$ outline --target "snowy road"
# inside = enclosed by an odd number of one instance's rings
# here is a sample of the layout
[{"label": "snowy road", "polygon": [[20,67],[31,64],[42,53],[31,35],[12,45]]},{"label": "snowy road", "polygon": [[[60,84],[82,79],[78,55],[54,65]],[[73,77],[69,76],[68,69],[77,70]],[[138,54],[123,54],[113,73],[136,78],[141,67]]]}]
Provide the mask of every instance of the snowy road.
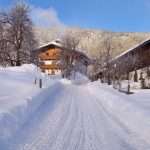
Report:
[{"label": "snowy road", "polygon": [[150,150],[150,120],[148,114],[150,114],[150,110],[145,108],[137,102],[135,103],[125,99],[125,97],[119,98],[121,97],[117,96],[115,91],[99,87],[97,95],[96,90],[92,90],[92,87],[86,84],[82,85],[77,85],[61,83],[61,85],[57,91],[50,95],[48,99],[39,108],[36,113],[34,113],[26,123],[6,145],[4,145],[3,150]]}]

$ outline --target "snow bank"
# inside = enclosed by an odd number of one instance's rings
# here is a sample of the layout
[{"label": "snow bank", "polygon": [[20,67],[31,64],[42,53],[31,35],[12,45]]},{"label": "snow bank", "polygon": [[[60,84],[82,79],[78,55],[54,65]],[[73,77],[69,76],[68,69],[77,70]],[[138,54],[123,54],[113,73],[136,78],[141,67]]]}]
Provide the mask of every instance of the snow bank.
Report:
[{"label": "snow bank", "polygon": [[74,73],[76,74],[71,73],[73,74],[69,77],[69,79],[64,78],[60,78],[60,81],[64,84],[83,84],[89,82],[89,81],[88,77],[78,72]]},{"label": "snow bank", "polygon": [[1,70],[9,71],[22,72],[31,72],[29,73],[33,72],[31,73],[36,72],[37,68],[35,65],[31,64],[23,64],[25,65],[12,67],[1,68]]},{"label": "snow bank", "polygon": [[44,89],[37,94],[30,96],[32,97],[28,97],[25,99],[20,99],[21,103],[19,103],[14,107],[9,110],[10,111],[5,112],[1,112],[0,115],[0,140],[5,140],[11,137],[26,121],[29,117],[33,113],[38,109],[41,104],[45,102],[49,97],[50,94],[55,92],[56,93],[55,91],[58,91],[62,84],[59,82],[55,82],[57,83],[53,83],[49,88]]},{"label": "snow bank", "polygon": [[[2,141],[6,140],[12,136],[26,121],[31,114],[36,111],[41,104],[48,98],[49,94],[54,92],[56,90],[62,85],[60,81],[59,83],[59,77],[56,77],[57,79],[54,80],[47,76],[44,76],[39,70],[38,71],[36,66],[35,66],[31,64],[27,65],[24,65],[20,67],[16,67],[0,68],[0,84],[1,82],[0,89],[0,141]],[[36,85],[34,84],[35,78],[42,78],[43,80],[44,87],[43,89],[39,89],[38,84]]]},{"label": "snow bank", "polygon": [[112,87],[105,84],[101,84],[101,83],[97,81],[87,85],[89,92],[95,96],[99,102],[100,107],[106,112],[109,117],[111,116],[113,120],[117,121],[119,124],[124,126],[124,128],[128,129],[129,133],[131,131],[133,132],[131,134],[137,136],[135,137],[140,137],[139,140],[145,140],[148,144],[150,137],[150,124],[149,119],[150,109],[150,91],[148,90],[137,90],[135,94],[127,95],[123,93],[121,93],[114,89]]},{"label": "snow bank", "polygon": [[78,72],[74,74],[72,74],[72,75],[70,79],[71,79],[72,83],[77,84],[83,84],[89,82],[89,81],[88,77]]}]

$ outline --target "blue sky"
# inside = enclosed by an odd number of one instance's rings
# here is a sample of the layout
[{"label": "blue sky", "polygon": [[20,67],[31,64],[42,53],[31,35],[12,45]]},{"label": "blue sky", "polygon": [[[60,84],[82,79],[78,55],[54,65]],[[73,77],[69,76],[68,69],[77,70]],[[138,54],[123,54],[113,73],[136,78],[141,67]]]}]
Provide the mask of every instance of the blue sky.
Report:
[{"label": "blue sky", "polygon": [[[31,5],[33,9],[32,16],[33,19],[35,23],[39,25],[43,21],[42,27],[45,23],[45,26],[54,25],[58,24],[59,25],[73,26],[77,26],[85,28],[92,28],[109,30],[114,31],[129,31],[146,32],[150,31],[150,0],[26,0],[27,3]],[[0,6],[1,8],[5,8],[10,7],[11,4],[13,0],[0,0]],[[46,20],[45,22],[44,21],[44,16]]]}]

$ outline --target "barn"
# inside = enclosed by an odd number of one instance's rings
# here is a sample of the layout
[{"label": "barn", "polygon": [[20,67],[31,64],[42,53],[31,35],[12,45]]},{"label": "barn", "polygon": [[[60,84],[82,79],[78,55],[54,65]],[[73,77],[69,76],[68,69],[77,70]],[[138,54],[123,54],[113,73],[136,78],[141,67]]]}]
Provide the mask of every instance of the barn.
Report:
[{"label": "barn", "polygon": [[117,72],[121,75],[122,74],[128,73],[144,68],[150,66],[150,39],[149,39],[145,41],[126,51],[122,53],[116,57],[114,59],[110,61],[110,64],[113,71],[115,68],[116,72]]},{"label": "barn", "polygon": [[[109,71],[105,65],[101,68],[101,72],[106,80],[114,81],[115,80],[129,80],[133,79],[134,82],[138,82],[138,80],[141,80],[142,84],[142,88],[150,88],[149,80],[150,78],[150,39],[148,39],[128,50],[122,53],[111,60],[109,62]],[[144,83],[147,79],[148,83],[149,84]],[[108,78],[109,76],[109,80]]]},{"label": "barn", "polygon": [[122,53],[114,58],[108,62],[109,66],[109,68],[107,67],[105,63],[99,69],[91,78],[93,80],[101,79],[101,81],[112,82],[110,81],[119,80],[128,80],[129,78],[135,82],[137,82],[140,80],[142,81],[140,82],[147,81],[147,83],[146,87],[149,88],[150,88],[150,39],[147,39]]}]

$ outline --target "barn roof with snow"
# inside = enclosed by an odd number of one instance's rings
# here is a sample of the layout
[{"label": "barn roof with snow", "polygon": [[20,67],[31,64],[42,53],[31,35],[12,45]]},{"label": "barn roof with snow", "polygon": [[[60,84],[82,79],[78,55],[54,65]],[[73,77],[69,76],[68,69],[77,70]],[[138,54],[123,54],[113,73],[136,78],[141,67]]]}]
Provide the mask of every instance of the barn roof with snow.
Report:
[{"label": "barn roof with snow", "polygon": [[145,67],[150,66],[150,39],[148,39],[144,41],[130,49],[124,52],[117,56],[109,62],[113,67],[116,63],[118,71],[123,73],[127,72],[131,72],[135,70],[140,69]]},{"label": "barn roof with snow", "polygon": [[118,58],[125,57],[123,56],[130,54],[128,53],[132,53],[138,51],[139,48],[143,48],[142,47],[150,44],[150,39],[149,38],[145,40],[131,48],[118,55],[114,58],[113,57],[112,61],[115,60],[120,59]]},{"label": "barn roof with snow", "polygon": [[[129,49],[117,56],[111,60],[109,62],[110,66],[109,71],[110,72],[113,74],[116,72],[121,75],[121,74],[125,74],[130,72],[150,66],[150,39],[147,39],[142,42]],[[106,65],[104,65],[93,75],[96,76],[103,72],[107,70],[107,69]]]}]

